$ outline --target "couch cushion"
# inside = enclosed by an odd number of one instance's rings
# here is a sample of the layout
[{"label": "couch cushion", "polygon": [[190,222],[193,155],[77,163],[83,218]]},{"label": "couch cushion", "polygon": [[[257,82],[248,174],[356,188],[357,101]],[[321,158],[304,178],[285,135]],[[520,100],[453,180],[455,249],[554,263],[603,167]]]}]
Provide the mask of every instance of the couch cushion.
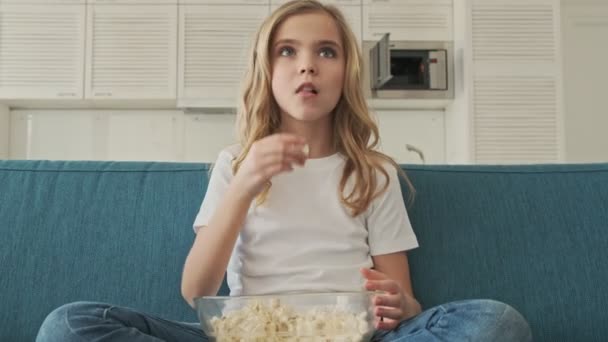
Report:
[{"label": "couch cushion", "polygon": [[491,298],[504,301],[519,309],[531,323],[536,341],[605,341],[608,335],[607,291],[608,273],[608,164],[592,165],[469,166],[410,166],[406,168],[417,189],[417,199],[409,210],[414,229],[419,239],[420,247],[410,253],[411,269],[415,293],[424,306],[428,307],[448,301],[470,298]]},{"label": "couch cushion", "polygon": [[207,185],[208,165],[195,164],[33,161],[0,161],[0,304],[0,341],[32,341],[45,316],[56,307],[68,302],[81,300],[102,301],[133,307],[178,320],[196,320],[196,315],[182,299],[180,293],[181,268],[194,237],[191,226]]},{"label": "couch cushion", "polygon": [[[418,191],[409,213],[421,247],[409,253],[414,289],[423,306],[428,307],[449,301],[471,298],[491,298],[507,302],[522,312],[530,322],[537,341],[603,341],[608,334],[606,306],[608,302],[604,287],[608,280],[608,187],[608,164],[591,165],[461,166],[404,166]],[[179,285],[183,263],[194,237],[191,227],[207,185],[209,165],[184,163],[124,162],[0,161],[0,304],[0,341],[32,341],[45,315],[56,307],[68,302],[81,300],[102,301],[133,307],[171,319],[196,320],[195,314],[181,298]],[[225,283],[221,293],[228,293]]]}]

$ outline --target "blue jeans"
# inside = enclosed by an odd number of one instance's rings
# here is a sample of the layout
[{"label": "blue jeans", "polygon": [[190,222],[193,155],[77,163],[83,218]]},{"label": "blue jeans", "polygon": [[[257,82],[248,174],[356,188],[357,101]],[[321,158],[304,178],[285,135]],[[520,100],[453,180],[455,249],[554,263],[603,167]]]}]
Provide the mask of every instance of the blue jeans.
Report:
[{"label": "blue jeans", "polygon": [[[40,328],[36,341],[41,342],[125,341],[133,342],[154,341],[199,342],[207,340],[198,323],[191,323],[170,321],[127,308],[112,306],[107,304],[86,302],[74,302],[60,307],[49,314]],[[410,341],[414,342],[429,341],[491,341],[495,342],[508,341],[526,342],[532,340],[531,330],[525,319],[513,308],[503,303],[491,300],[467,300],[444,304],[424,311],[418,315],[403,322],[392,331],[378,331],[374,334],[373,341]]]}]

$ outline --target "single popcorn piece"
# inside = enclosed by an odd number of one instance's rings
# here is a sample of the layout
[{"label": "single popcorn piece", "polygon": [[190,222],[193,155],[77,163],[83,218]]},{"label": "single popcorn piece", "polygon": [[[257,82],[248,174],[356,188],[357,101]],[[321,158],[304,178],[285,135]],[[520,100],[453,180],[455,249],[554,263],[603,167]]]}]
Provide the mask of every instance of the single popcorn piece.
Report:
[{"label": "single popcorn piece", "polygon": [[309,155],[310,149],[308,144],[305,144],[302,149],[302,151],[305,155],[307,158]]},{"label": "single popcorn piece", "polygon": [[231,342],[235,341],[252,342],[285,342],[289,341],[298,342],[337,342],[341,341],[356,342],[366,341],[373,332],[366,319],[369,315],[366,311],[357,313],[346,310],[344,303],[338,303],[339,305],[317,308],[304,312],[298,313],[290,307],[281,303],[279,299],[273,297],[267,305],[259,301],[251,302],[244,308],[230,312],[220,318],[214,317],[210,322],[217,342]]}]

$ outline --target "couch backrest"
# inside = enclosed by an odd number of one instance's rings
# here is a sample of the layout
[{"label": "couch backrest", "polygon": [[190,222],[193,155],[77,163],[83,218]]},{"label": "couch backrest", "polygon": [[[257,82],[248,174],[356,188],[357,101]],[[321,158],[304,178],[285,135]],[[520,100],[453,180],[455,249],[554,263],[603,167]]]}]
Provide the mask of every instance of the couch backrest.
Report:
[{"label": "couch backrest", "polygon": [[605,289],[608,282],[608,170],[608,164],[591,165],[470,166],[409,166],[409,174],[418,191],[416,203],[408,210],[421,247],[410,254],[414,290],[425,307],[453,300],[471,298],[491,298],[509,303],[523,313],[530,323],[536,341],[608,341],[608,293]]},{"label": "couch backrest", "polygon": [[179,320],[196,320],[196,315],[180,297],[180,282],[182,266],[194,237],[191,226],[207,186],[208,165],[198,164],[88,162],[0,161],[0,290],[0,323],[0,341],[33,341],[38,328],[46,315],[54,308],[68,302],[82,300],[101,301],[134,307]]},{"label": "couch backrest", "polygon": [[[415,293],[426,308],[447,301],[471,298],[492,298],[512,304],[530,321],[537,341],[577,340],[586,341],[602,340],[608,336],[607,294],[602,289],[608,281],[608,198],[608,164],[589,165],[483,166],[405,166],[417,190],[417,198],[408,210],[421,247],[409,253]],[[207,186],[209,165],[184,163],[0,161],[0,304],[0,341],[32,341],[46,314],[64,303],[81,300],[102,301],[133,307],[172,319],[196,320],[195,314],[181,299],[179,287],[183,262],[194,238],[191,226]]]}]

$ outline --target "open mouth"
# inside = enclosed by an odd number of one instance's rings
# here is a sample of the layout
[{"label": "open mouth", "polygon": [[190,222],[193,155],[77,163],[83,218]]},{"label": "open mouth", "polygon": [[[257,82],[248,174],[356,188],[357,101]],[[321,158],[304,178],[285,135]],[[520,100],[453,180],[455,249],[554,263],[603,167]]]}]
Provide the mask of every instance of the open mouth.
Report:
[{"label": "open mouth", "polygon": [[318,94],[318,89],[311,83],[303,83],[303,84],[299,86],[296,90],[296,94],[301,94],[299,93],[308,94],[314,94],[314,95]]}]

